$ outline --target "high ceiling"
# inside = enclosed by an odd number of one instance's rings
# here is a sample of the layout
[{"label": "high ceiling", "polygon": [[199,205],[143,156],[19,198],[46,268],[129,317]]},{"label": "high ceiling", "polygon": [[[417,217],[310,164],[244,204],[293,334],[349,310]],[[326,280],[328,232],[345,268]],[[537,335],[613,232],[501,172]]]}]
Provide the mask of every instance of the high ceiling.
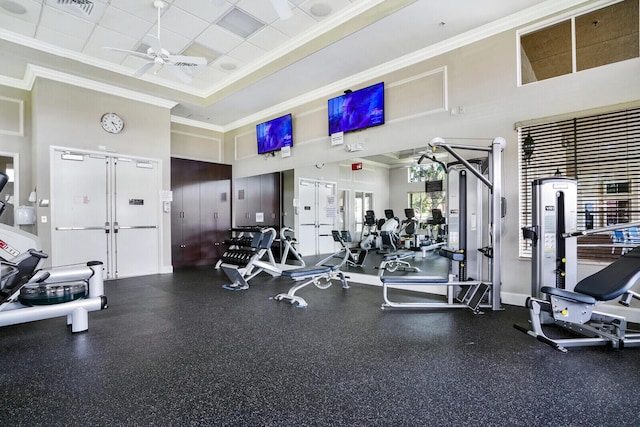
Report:
[{"label": "high ceiling", "polygon": [[[34,75],[60,79],[95,82],[177,103],[172,112],[175,121],[200,122],[205,126],[225,130],[263,119],[314,98],[332,95],[350,88],[357,89],[360,82],[490,35],[522,25],[592,1],[588,0],[447,0],[290,0],[286,2],[293,15],[288,18],[280,17],[273,4],[278,0],[167,0],[161,9],[160,38],[162,47],[171,53],[207,57],[208,65],[193,73],[190,83],[183,83],[164,67],[135,78],[131,76],[147,60],[105,47],[136,51],[141,47],[147,34],[158,35],[157,10],[151,0],[0,0],[0,84],[28,89]],[[258,28],[250,35],[237,35],[237,20],[223,28],[226,15],[231,12],[242,19],[252,18]]]}]

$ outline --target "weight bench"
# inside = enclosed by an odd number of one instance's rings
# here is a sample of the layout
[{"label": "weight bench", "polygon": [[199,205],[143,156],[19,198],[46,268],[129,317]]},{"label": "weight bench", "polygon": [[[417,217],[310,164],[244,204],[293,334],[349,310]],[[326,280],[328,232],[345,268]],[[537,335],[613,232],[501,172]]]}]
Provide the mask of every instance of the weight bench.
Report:
[{"label": "weight bench", "polygon": [[276,295],[273,299],[277,301],[281,301],[286,300],[293,304],[297,303],[299,308],[307,307],[307,303],[302,297],[295,295],[297,291],[310,284],[314,284],[318,289],[326,289],[330,287],[332,279],[340,279],[343,289],[349,289],[344,273],[340,270],[341,264],[332,266],[326,265],[319,265],[309,266],[288,270],[282,271],[282,277],[286,277],[298,282],[302,282],[290,288],[288,292]]},{"label": "weight bench", "polygon": [[[526,304],[530,314],[530,329],[514,324],[515,328],[563,352],[567,352],[567,347],[602,346],[610,346],[615,349],[627,347],[640,346],[640,333],[636,331],[628,332],[626,318],[593,310],[595,306],[618,298],[621,305],[628,307],[632,299],[640,299],[640,294],[630,290],[640,279],[640,247],[636,247],[600,271],[580,281],[572,291],[548,286],[541,287],[541,291],[549,297],[545,300],[532,297],[527,299]],[[577,337],[563,338],[552,338],[543,329],[543,325],[555,325],[572,333]]]}]

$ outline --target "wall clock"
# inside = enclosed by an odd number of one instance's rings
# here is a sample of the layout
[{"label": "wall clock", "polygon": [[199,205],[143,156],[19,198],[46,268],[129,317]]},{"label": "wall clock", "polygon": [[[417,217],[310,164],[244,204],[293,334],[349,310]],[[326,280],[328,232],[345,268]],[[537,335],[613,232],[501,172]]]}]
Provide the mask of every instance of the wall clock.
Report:
[{"label": "wall clock", "polygon": [[124,126],[124,122],[122,118],[118,114],[109,112],[102,115],[101,120],[100,120],[102,128],[106,131],[110,133],[116,134],[122,131]]}]

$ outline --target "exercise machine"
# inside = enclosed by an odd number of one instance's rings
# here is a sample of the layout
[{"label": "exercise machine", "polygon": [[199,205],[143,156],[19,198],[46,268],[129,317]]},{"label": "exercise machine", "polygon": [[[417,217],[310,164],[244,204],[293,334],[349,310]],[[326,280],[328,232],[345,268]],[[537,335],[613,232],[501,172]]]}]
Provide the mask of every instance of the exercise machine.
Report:
[{"label": "exercise machine", "polygon": [[[457,160],[448,167],[447,183],[448,211],[447,244],[438,250],[438,254],[449,259],[450,267],[448,274],[431,275],[421,274],[392,274],[385,263],[381,264],[380,279],[382,283],[384,302],[381,308],[421,308],[432,309],[455,308],[469,308],[475,313],[482,313],[481,309],[501,310],[501,268],[500,264],[502,219],[505,215],[505,207],[502,195],[502,153],[506,144],[503,138],[494,138],[489,147],[458,145],[447,144],[442,138],[434,138],[430,144],[433,151],[443,149]],[[390,300],[389,288],[402,285],[445,287],[446,302],[403,302]],[[482,160],[467,161],[458,151],[482,152],[486,155]]]},{"label": "exercise machine", "polygon": [[[634,248],[600,271],[577,282],[577,243],[575,237],[607,232],[639,225],[628,223],[581,231],[577,231],[577,184],[575,180],[561,177],[536,179],[532,183],[532,217],[531,226],[523,228],[523,237],[532,241],[531,297],[527,298],[525,305],[529,311],[529,326],[525,327],[515,324],[515,328],[562,352],[567,352],[567,347],[608,346],[617,349],[640,345],[640,332],[627,330],[627,323],[624,317],[594,310],[597,305],[620,298],[618,302],[628,307],[633,299],[640,299],[640,295],[630,289],[640,280],[640,248]],[[569,337],[559,337],[551,331],[553,327],[569,333]]]},{"label": "exercise machine", "polygon": [[400,223],[398,218],[396,218],[392,209],[384,209],[385,219],[378,227],[381,240],[381,244],[378,251],[381,253],[387,252],[388,253],[396,251],[399,243],[399,231]]},{"label": "exercise machine", "polygon": [[276,264],[275,259],[271,250],[271,246],[276,236],[276,230],[270,227],[254,232],[249,236],[245,235],[235,240],[232,246],[224,252],[217,264],[231,281],[231,283],[223,285],[223,288],[229,290],[245,290],[249,289],[249,281],[263,271],[274,277],[280,276],[282,271]]},{"label": "exercise machine", "polygon": [[[340,243],[341,249],[320,261],[316,265],[286,270],[282,271],[282,276],[293,280],[299,283],[292,287],[285,293],[280,293],[272,298],[277,301],[287,301],[292,304],[296,304],[300,308],[306,308],[308,304],[305,299],[295,294],[301,289],[311,284],[315,285],[318,289],[328,289],[332,284],[332,280],[339,280],[343,289],[349,289],[349,285],[347,281],[347,277],[340,269],[345,265],[362,265],[366,257],[367,251],[360,249],[358,258],[345,243],[351,240],[349,232],[347,231],[332,230],[332,236],[335,242]],[[340,260],[338,262],[332,261],[336,259]]]},{"label": "exercise machine", "polygon": [[381,239],[379,233],[377,229],[377,221],[373,210],[367,210],[364,217],[363,226],[361,234],[360,243],[360,248],[365,250],[369,250],[379,248],[382,246]]},{"label": "exercise machine", "polygon": [[401,246],[404,244],[405,247],[418,247],[418,232],[420,224],[415,214],[415,210],[412,208],[404,208],[405,217],[400,224],[399,238]]},{"label": "exercise machine", "polygon": [[368,254],[368,251],[359,247],[353,248],[348,245],[353,242],[352,241],[351,233],[347,230],[332,230],[332,237],[334,241],[340,245],[340,249],[317,263],[317,265],[327,265],[329,261],[336,258],[340,260],[339,265],[346,265],[352,267],[360,267],[364,266],[364,263]]},{"label": "exercise machine", "polygon": [[293,235],[293,229],[288,227],[282,227],[280,231],[280,242],[283,248],[282,253],[280,265],[283,266],[287,263],[290,254],[300,266],[305,267],[305,262],[301,255],[297,250],[295,246],[297,242]]},{"label": "exercise machine", "polygon": [[[48,256],[40,251],[40,240],[35,236],[13,227],[0,224],[0,239],[3,255],[0,265],[0,326],[5,326],[58,317],[66,316],[67,323],[74,333],[88,330],[88,312],[107,309],[107,299],[104,294],[103,271],[103,263],[99,261],[91,261],[82,265],[74,265],[37,270],[40,262]],[[8,180],[5,174],[0,172],[0,192]],[[4,210],[4,203],[0,201],[0,216]],[[10,259],[5,258],[6,254],[12,255]]]}]

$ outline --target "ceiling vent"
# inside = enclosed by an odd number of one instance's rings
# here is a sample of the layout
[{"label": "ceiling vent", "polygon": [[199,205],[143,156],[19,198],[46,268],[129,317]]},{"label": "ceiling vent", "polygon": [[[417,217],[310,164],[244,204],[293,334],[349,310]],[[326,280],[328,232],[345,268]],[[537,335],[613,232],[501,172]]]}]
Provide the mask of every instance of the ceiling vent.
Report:
[{"label": "ceiling vent", "polygon": [[72,13],[79,16],[86,17],[90,16],[92,12],[94,7],[94,2],[87,0],[57,0],[57,4]]}]

